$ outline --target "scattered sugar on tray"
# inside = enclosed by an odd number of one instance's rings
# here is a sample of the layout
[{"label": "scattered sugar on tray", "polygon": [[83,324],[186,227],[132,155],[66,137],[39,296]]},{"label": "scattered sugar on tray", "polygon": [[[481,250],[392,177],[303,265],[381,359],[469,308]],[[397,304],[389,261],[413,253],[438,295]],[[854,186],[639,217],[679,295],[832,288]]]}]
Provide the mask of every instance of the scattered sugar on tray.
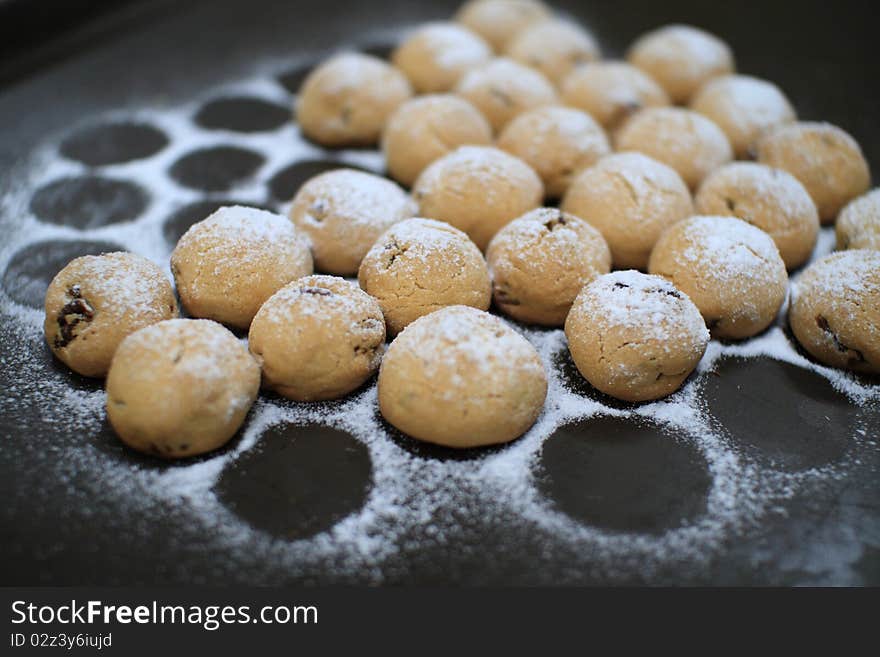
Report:
[{"label": "scattered sugar on tray", "polygon": [[[389,438],[377,416],[375,386],[337,404],[310,406],[260,399],[240,440],[230,451],[204,461],[159,469],[141,467],[91,448],[91,442],[58,445],[56,453],[46,455],[45,468],[63,477],[79,471],[91,472],[107,504],[96,512],[130,513],[135,509],[173,510],[192,519],[191,525],[181,529],[180,543],[212,537],[211,544],[234,554],[235,564],[279,563],[291,574],[326,571],[383,581],[385,564],[401,549],[405,535],[417,529],[420,543],[445,545],[456,540],[457,527],[433,520],[451,508],[460,508],[465,517],[510,519],[511,513],[533,527],[550,544],[582,556],[573,566],[605,572],[630,570],[648,578],[659,566],[674,563],[705,563],[734,532],[745,531],[803,487],[845,475],[848,463],[795,478],[762,471],[753,464],[743,461],[724,439],[707,430],[705,412],[698,408],[695,391],[714,360],[725,355],[779,358],[818,373],[859,403],[877,399],[877,388],[859,383],[848,375],[816,365],[801,357],[777,327],[757,339],[736,345],[711,344],[698,375],[669,400],[627,410],[613,409],[568,390],[553,361],[566,348],[563,332],[526,329],[506,321],[536,346],[549,374],[548,402],[536,425],[523,438],[504,449],[473,461],[440,461],[417,457]],[[588,527],[555,511],[535,488],[533,478],[542,444],[562,424],[598,414],[647,417],[676,430],[677,439],[693,441],[705,455],[713,478],[707,514],[692,525],[655,537],[613,534]],[[373,484],[364,507],[317,537],[291,542],[276,539],[252,528],[231,513],[212,491],[225,466],[258,442],[264,429],[278,423],[308,424],[318,422],[345,430],[367,446],[373,465]],[[160,154],[146,160],[107,167],[110,172],[135,178],[155,196],[145,215],[134,222],[85,231],[41,224],[28,215],[26,200],[37,185],[63,173],[79,171],[78,165],[64,162],[41,171],[38,165],[16,179],[18,193],[4,192],[0,207],[4,223],[18,228],[0,257],[4,263],[21,246],[52,236],[105,237],[163,263],[168,254],[159,234],[162,221],[170,209],[201,196],[168,180],[165,170],[181,154],[209,142],[211,137],[188,123],[190,107],[145,111],[142,116],[168,132],[173,144]],[[97,432],[104,420],[102,391],[80,392],[56,375],[46,379],[35,355],[41,346],[40,314],[11,302],[3,296],[3,312],[24,334],[9,355],[25,384],[0,401],[7,409],[35,390],[45,399],[46,421],[79,425],[84,433]],[[291,125],[273,134],[229,137],[267,156],[267,166],[239,189],[258,201],[266,178],[294,159],[314,157],[318,151],[300,139],[296,128]],[[825,229],[817,251],[833,246],[833,230]],[[363,152],[375,171],[381,169],[381,153]],[[16,196],[25,211],[11,214],[6,208]],[[291,148],[277,148],[280,134]]]}]

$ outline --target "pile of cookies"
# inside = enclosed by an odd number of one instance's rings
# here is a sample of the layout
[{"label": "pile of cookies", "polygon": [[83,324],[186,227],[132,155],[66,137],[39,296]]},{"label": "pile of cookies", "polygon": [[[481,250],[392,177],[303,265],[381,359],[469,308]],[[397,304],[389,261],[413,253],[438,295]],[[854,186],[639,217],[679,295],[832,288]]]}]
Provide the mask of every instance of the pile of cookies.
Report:
[{"label": "pile of cookies", "polygon": [[[45,337],[55,356],[81,375],[106,378],[108,418],[123,443],[167,459],[215,450],[235,435],[262,387],[295,401],[331,400],[350,394],[378,372],[379,411],[389,423],[416,439],[459,448],[508,442],[523,434],[539,417],[547,392],[547,374],[535,348],[488,307],[524,324],[564,328],[573,362],[592,387],[630,403],[658,399],[678,390],[702,358],[710,337],[741,341],[770,327],[790,293],[789,323],[802,348],[824,364],[866,373],[880,374],[880,191],[870,192],[869,168],[854,138],[828,123],[799,122],[791,103],[773,83],[737,73],[731,49],[715,36],[690,26],[666,26],[639,37],[622,61],[602,61],[593,35],[534,0],[470,0],[451,21],[425,24],[406,35],[387,62],[367,54],[341,53],[318,65],[302,84],[293,113],[304,136],[324,147],[381,146],[390,179],[346,168],[309,179],[293,197],[288,217],[241,206],[223,208],[188,229],[170,256],[174,288],[157,265],[132,253],[111,253],[74,259],[54,278],[45,297]],[[836,222],[839,251],[808,266],[790,286],[788,273],[809,261],[821,227]],[[231,331],[247,332],[246,343]]]}]

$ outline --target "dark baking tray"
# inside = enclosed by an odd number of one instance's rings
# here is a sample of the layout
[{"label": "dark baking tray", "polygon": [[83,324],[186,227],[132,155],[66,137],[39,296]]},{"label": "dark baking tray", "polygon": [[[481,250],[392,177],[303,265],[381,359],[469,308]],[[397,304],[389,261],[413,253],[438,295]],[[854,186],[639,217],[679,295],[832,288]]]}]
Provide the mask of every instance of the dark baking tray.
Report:
[{"label": "dark baking tray", "polygon": [[[177,507],[155,507],[143,515],[104,514],[106,492],[75,468],[63,482],[48,476],[45,456],[57,441],[72,439],[67,429],[45,422],[36,395],[0,417],[0,581],[4,584],[256,583],[519,584],[880,584],[880,458],[877,447],[880,411],[854,406],[816,374],[766,358],[722,361],[704,386],[705,400],[742,452],[773,469],[796,473],[855,456],[860,464],[841,479],[799,489],[752,525],[726,532],[706,560],[670,559],[648,572],[629,562],[578,555],[515,517],[487,523],[447,508],[435,522],[450,529],[446,538],[424,541],[417,530],[397,538],[397,552],[366,573],[320,563],[292,575],[280,562],[245,560],[215,544],[209,532],[194,539]],[[256,60],[288,58],[358,42],[363,32],[449,16],[457,3],[389,0],[382,3],[273,0],[227,0],[94,3],[8,0],[0,5],[3,50],[0,75],[0,181],[44,139],[107,109],[135,108],[160,96],[169,102],[183,101],[219,82],[247,74]],[[678,21],[700,25],[722,36],[734,47],[740,70],[778,82],[794,102],[802,118],[827,120],[846,128],[860,142],[870,162],[880,162],[880,69],[870,2],[803,2],[717,3],[698,0],[555,2],[597,32],[606,54],[619,56],[635,36],[656,25]],[[708,479],[704,464],[673,440],[656,440],[657,429],[606,417],[564,427],[545,444],[539,486],[563,511],[608,530],[653,535],[705,506],[700,494]],[[335,430],[313,427],[265,435],[253,463],[245,459],[221,495],[256,526],[282,540],[318,533],[360,502],[370,472],[368,458]],[[0,328],[0,395],[23,385],[13,358],[23,339],[5,322]],[[76,438],[134,468],[168,467],[121,449],[108,430]],[[304,477],[287,491],[272,486],[299,464],[333,474],[332,480]],[[96,385],[67,375],[44,353],[45,376],[65,379],[73,388],[91,390]],[[406,449],[438,462],[463,456],[423,447],[397,436]],[[281,494],[299,497],[304,510],[281,515],[269,501]],[[860,426],[867,437],[854,448],[850,433]],[[51,254],[30,254],[37,269]],[[301,72],[298,68],[283,81],[294,85]],[[92,6],[88,14],[70,10]],[[570,381],[578,379],[566,362]],[[582,384],[580,393],[595,396]]]}]

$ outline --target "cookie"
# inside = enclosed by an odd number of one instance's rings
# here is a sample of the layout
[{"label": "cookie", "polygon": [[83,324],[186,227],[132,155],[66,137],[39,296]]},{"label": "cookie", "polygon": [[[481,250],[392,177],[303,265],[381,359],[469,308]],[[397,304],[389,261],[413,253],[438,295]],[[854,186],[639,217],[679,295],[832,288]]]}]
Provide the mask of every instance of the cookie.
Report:
[{"label": "cookie", "polygon": [[837,249],[867,249],[880,250],[880,190],[876,189],[848,203],[841,212],[836,223],[836,229]]},{"label": "cookie", "polygon": [[549,326],[562,326],[573,301],[584,285],[600,275],[610,271],[611,257],[607,244],[599,232],[584,220],[553,208],[541,208],[532,211],[508,224],[497,233],[490,243],[486,254],[493,286],[493,297],[500,310],[519,321]]},{"label": "cookie", "polygon": [[695,197],[695,206],[698,214],[709,215],[735,216],[765,231],[774,241],[786,266],[790,271],[808,260],[816,244],[819,228],[819,219],[815,205],[806,190],[793,176],[782,170],[751,162],[736,162],[717,169],[706,178]]},{"label": "cookie", "polygon": [[518,62],[542,72],[553,84],[559,86],[565,77],[579,66],[598,59],[600,54],[598,45],[592,35],[580,26],[565,20],[545,20],[531,25],[519,32],[510,42],[505,50],[505,55]]},{"label": "cookie", "polygon": [[285,286],[266,301],[254,318],[248,336],[249,350],[262,368],[263,386],[295,401],[313,401],[339,398],[358,388],[377,370],[384,350],[385,324],[379,304],[356,285],[338,277],[317,275],[299,279]]},{"label": "cookie", "polygon": [[542,179],[548,198],[559,198],[564,194],[574,176],[610,152],[610,146],[603,130],[587,113],[571,108],[549,106],[530,110],[521,114],[507,124],[497,141],[498,147],[518,157],[532,167]]},{"label": "cookie", "polygon": [[355,275],[364,256],[383,232],[396,222],[414,216],[417,207],[405,191],[391,181],[379,176],[351,169],[339,169],[326,172],[310,179],[300,188],[293,200],[288,216],[297,228],[310,238],[315,268],[321,271],[341,275]]},{"label": "cookie", "polygon": [[412,218],[396,224],[384,234],[368,252],[361,265],[358,276],[361,288],[377,300],[383,312],[389,334],[395,335],[416,319],[443,307],[453,305],[467,305],[483,310],[488,309],[491,297],[491,286],[487,266],[480,251],[465,233],[444,222],[421,218]]},{"label": "cookie", "polygon": [[413,95],[412,88],[404,75],[384,61],[375,57],[358,53],[343,53],[328,59],[310,73],[300,88],[295,107],[296,120],[305,136],[320,144],[331,147],[354,146],[369,146],[378,142],[383,127],[391,113],[402,103]]},{"label": "cookie", "polygon": [[574,179],[561,204],[563,210],[584,219],[601,232],[609,246],[615,268],[628,268],[645,269],[651,252],[661,233],[669,226],[693,213],[690,191],[675,170],[638,152],[611,154],[584,171]]},{"label": "cookie", "polygon": [[545,4],[536,0],[469,0],[456,12],[455,19],[484,38],[496,52],[502,52],[509,41],[527,26],[551,17],[551,12]]},{"label": "cookie", "polygon": [[416,28],[392,53],[391,62],[406,75],[418,94],[449,92],[466,72],[489,61],[492,54],[491,48],[480,36],[460,25],[449,22],[432,22]]},{"label": "cookie", "polygon": [[178,310],[171,284],[158,266],[141,256],[124,252],[115,252],[94,256],[85,256],[74,259],[53,278],[46,292],[45,303],[44,336],[54,355],[71,369],[84,376],[101,377],[106,375],[115,351],[126,336],[142,328],[160,321],[177,317]]},{"label": "cookie", "polygon": [[788,280],[784,263],[773,240],[760,229],[734,217],[696,216],[674,224],[661,235],[650,257],[648,269],[650,273],[665,277],[690,298],[699,309],[713,336],[718,338],[741,339],[758,334],[773,322],[786,296]]},{"label": "cookie", "polygon": [[699,310],[686,295],[665,279],[630,270],[616,272],[599,277],[584,287],[574,303],[565,323],[565,332],[572,359],[580,372],[595,389],[618,399],[631,402],[640,402],[662,398],[678,390],[702,358],[709,340],[709,334]]},{"label": "cookie", "polygon": [[588,113],[607,131],[614,132],[631,116],[643,108],[668,106],[670,102],[666,92],[650,77],[639,69],[625,62],[613,61],[589,63],[578,67],[563,79],[561,86],[561,100],[566,105],[578,108]]},{"label": "cookie", "polygon": [[485,249],[489,241],[499,229],[514,219],[541,205],[544,194],[543,184],[537,173],[520,159],[494,147],[464,146],[435,161],[420,175],[413,188],[413,196],[418,204],[420,216],[444,221],[467,233],[481,250]]},{"label": "cookie", "polygon": [[765,133],[756,145],[757,160],[766,165],[786,170],[802,183],[816,204],[821,222],[825,224],[833,223],[841,209],[851,200],[867,192],[870,187],[870,171],[858,143],[848,134],[841,129],[828,123],[798,122],[779,126]]},{"label": "cookie", "polygon": [[650,76],[662,86],[673,103],[686,103],[702,85],[712,78],[733,72],[735,67],[733,55],[728,45],[712,34],[691,26],[675,24],[662,27],[645,34],[636,40],[627,53],[627,60]]},{"label": "cookie", "polygon": [[204,220],[195,224],[182,236],[171,255],[171,268],[182,305],[191,317],[212,319],[235,328],[246,329],[259,308],[276,291],[291,281],[313,273],[313,262],[307,241],[287,218],[266,211],[240,206],[222,207]]},{"label": "cookie", "polygon": [[432,313],[415,321],[392,342],[381,365],[378,381],[378,395],[381,414],[389,423],[415,439],[449,447],[468,448],[508,442],[522,435],[536,420],[543,406],[547,391],[547,377],[539,356],[530,343],[496,317],[470,307],[452,306]]},{"label": "cookie", "polygon": [[659,107],[642,110],[629,119],[616,134],[616,150],[621,151],[636,151],[641,152],[675,169],[690,188],[694,190],[710,172],[733,159],[733,151],[726,136],[717,125],[702,115],[686,109],[669,107]]},{"label": "cookie", "polygon": [[800,344],[817,360],[831,366],[865,373],[880,374],[880,252],[863,249],[854,249],[831,254],[810,265],[793,285],[788,317],[792,331]]},{"label": "cookie", "polygon": [[389,175],[405,186],[411,186],[426,167],[439,158],[461,145],[490,145],[492,141],[492,128],[480,112],[464,99],[450,94],[435,94],[416,98],[406,102],[391,116],[383,134],[382,147]]},{"label": "cookie", "polygon": [[726,134],[737,158],[744,159],[751,153],[757,139],[770,128],[796,120],[796,113],[790,102],[778,87],[771,82],[744,75],[725,75],[711,80],[698,90],[690,104],[690,108],[712,120]]},{"label": "cookie", "polygon": [[157,323],[132,333],[120,345],[113,359],[107,378],[107,418],[123,443],[135,450],[168,459],[188,457],[212,451],[227,443],[241,426],[258,393],[260,382],[260,369],[244,345],[228,330],[216,322],[205,320],[174,319]]},{"label": "cookie", "polygon": [[482,113],[490,123],[495,133],[499,133],[513,118],[530,109],[558,103],[557,92],[549,80],[540,72],[507,58],[497,58],[485,64],[471,70],[463,76],[455,88],[455,93],[466,99]]}]

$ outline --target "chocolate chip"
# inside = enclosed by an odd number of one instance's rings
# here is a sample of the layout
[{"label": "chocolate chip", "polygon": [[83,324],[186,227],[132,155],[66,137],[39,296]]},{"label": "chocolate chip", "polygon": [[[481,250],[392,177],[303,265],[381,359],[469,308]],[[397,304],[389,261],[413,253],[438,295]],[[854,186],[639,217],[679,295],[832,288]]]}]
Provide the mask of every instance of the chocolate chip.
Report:
[{"label": "chocolate chip", "polygon": [[302,293],[321,296],[332,296],[332,292],[324,288],[314,287],[304,287],[299,289]]},{"label": "chocolate chip", "polygon": [[828,321],[823,315],[817,315],[816,320],[817,326],[824,332],[830,336],[837,350],[842,353],[850,353],[850,366],[860,363],[865,362],[864,354],[859,350],[848,346],[841,342],[837,334],[832,330]]},{"label": "chocolate chip", "polygon": [[63,306],[58,314],[57,319],[60,334],[55,337],[53,343],[56,348],[64,348],[77,337],[76,328],[79,324],[91,322],[94,317],[94,310],[85,299],[81,298],[78,286],[74,286],[76,293],[73,299]]},{"label": "chocolate chip", "polygon": [[613,288],[615,289],[619,289],[630,288],[630,286],[624,283],[618,281],[614,283]]}]

